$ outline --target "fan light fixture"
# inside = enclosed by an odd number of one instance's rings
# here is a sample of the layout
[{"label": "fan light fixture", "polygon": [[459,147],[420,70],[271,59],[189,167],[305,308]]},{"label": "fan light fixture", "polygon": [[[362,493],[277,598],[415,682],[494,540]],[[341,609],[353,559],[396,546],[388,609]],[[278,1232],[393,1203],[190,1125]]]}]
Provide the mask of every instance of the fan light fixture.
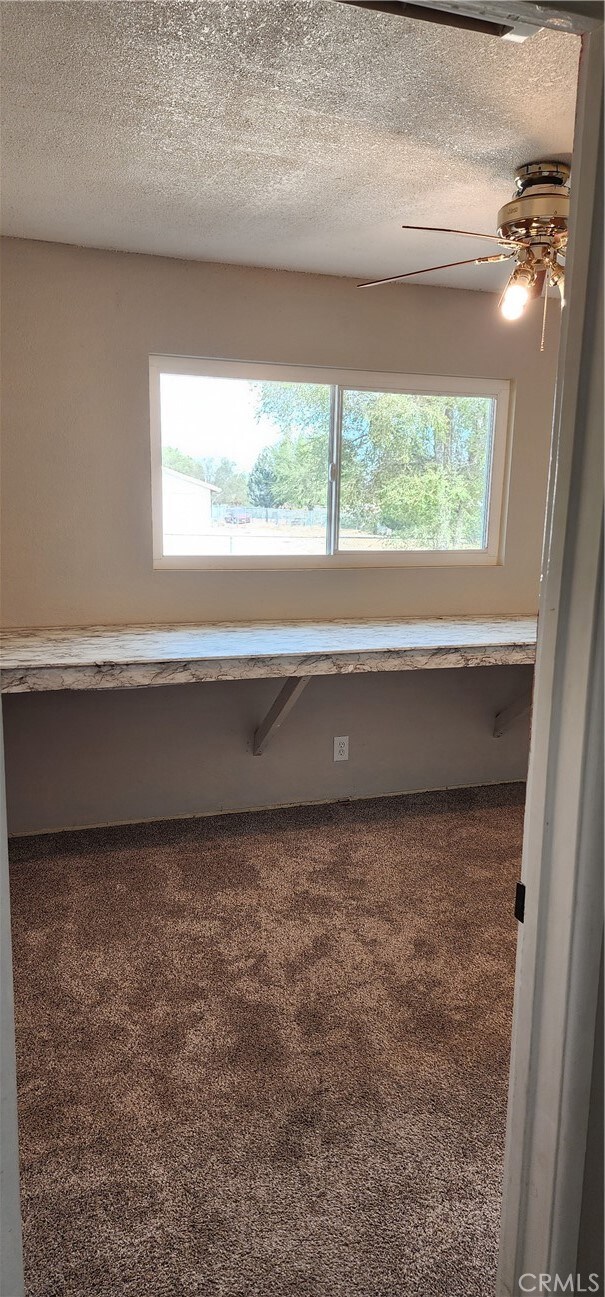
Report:
[{"label": "fan light fixture", "polygon": [[527,269],[519,266],[512,274],[500,300],[500,310],[502,315],[506,320],[513,321],[518,320],[523,314],[530,299],[530,294],[533,278]]},{"label": "fan light fixture", "polygon": [[504,319],[511,321],[521,319],[530,301],[544,295],[540,351],[544,350],[545,323],[549,287],[558,286],[564,307],[564,267],[568,234],[570,168],[566,163],[558,161],[540,161],[525,164],[517,169],[515,176],[515,194],[512,200],[501,208],[497,217],[497,234],[479,234],[455,229],[405,225],[404,229],[447,234],[455,234],[496,242],[500,250],[492,254],[429,267],[380,280],[365,282],[357,286],[364,288],[400,281],[417,275],[464,265],[500,262],[514,258],[515,266],[499,302],[500,311]]}]

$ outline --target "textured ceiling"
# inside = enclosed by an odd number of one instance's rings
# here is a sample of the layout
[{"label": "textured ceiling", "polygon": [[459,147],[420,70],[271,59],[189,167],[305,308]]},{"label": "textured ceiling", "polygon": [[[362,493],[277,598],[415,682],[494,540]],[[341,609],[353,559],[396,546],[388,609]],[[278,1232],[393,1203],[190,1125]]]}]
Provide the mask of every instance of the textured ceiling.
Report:
[{"label": "textured ceiling", "polygon": [[[465,240],[403,233],[401,223],[450,225],[493,232],[497,208],[511,197],[515,164],[544,156],[568,157],[571,152],[579,40],[546,30],[521,45],[321,0],[177,0],[171,3],[82,3],[6,0],[1,4],[3,132],[3,232],[17,236],[168,255],[374,278],[492,250]],[[496,289],[504,278],[503,267],[481,267],[427,277],[426,282]]]}]

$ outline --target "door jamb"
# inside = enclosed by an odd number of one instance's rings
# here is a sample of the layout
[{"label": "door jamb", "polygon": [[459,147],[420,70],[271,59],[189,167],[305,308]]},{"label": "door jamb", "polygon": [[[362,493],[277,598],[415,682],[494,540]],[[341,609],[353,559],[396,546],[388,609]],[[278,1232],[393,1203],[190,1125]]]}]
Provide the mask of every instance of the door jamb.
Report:
[{"label": "door jamb", "polygon": [[500,1254],[497,1297],[519,1297],[523,1276],[574,1274],[576,1269],[603,924],[602,840],[602,684],[598,668],[602,652],[603,507],[602,434],[603,329],[602,301],[603,67],[602,28],[583,38],[578,97],[568,264],[569,305],[563,317],[542,573],[533,720],[522,870],[526,891],[525,917],[518,944]]}]

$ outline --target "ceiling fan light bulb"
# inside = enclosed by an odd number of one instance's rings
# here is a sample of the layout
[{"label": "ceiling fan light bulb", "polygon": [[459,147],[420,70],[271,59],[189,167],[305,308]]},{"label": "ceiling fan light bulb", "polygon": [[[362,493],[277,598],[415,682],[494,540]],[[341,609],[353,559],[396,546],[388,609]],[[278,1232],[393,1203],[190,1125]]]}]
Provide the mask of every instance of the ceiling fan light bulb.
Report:
[{"label": "ceiling fan light bulb", "polygon": [[510,282],[503,295],[500,307],[501,313],[505,319],[513,321],[521,318],[529,300],[529,292],[528,288],[525,284],[517,282]]}]

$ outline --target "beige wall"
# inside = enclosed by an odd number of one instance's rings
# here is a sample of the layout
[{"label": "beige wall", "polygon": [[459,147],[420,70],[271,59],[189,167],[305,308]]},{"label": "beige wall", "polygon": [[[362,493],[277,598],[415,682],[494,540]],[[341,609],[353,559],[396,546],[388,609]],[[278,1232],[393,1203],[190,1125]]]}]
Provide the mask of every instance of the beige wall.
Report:
[{"label": "beige wall", "polygon": [[[499,321],[494,296],[413,286],[361,293],[347,280],[103,252],[9,239],[3,244],[2,317],[3,438],[2,469],[2,613],[6,625],[494,612],[527,613],[536,609],[558,322],[553,310],[546,354],[540,356],[538,315],[516,327]],[[156,352],[508,379],[513,382],[514,432],[508,533],[504,566],[492,569],[404,569],[254,574],[156,571],[152,567],[148,387],[148,355]],[[524,778],[527,756],[527,725],[521,722],[502,740],[492,739],[493,714],[525,687],[529,671],[521,666],[314,679],[267,755],[251,757],[250,736],[276,693],[276,682],[262,681],[110,693],[25,695],[4,699],[9,825],[19,832]],[[331,740],[338,734],[350,735],[351,761],[335,765]]]},{"label": "beige wall", "polygon": [[[358,292],[350,280],[97,251],[21,240],[4,240],[2,258],[2,377],[3,381],[2,522],[2,615],[6,625],[47,625],[108,622],[318,617],[490,612],[528,613],[536,608],[558,325],[554,302],[545,355],[539,355],[539,308],[520,324],[508,325],[499,319],[493,295],[410,286]],[[341,367],[511,379],[515,387],[513,454],[505,565],[490,569],[404,569],[290,573],[154,572],[152,567],[147,356],[152,352],[330,365]]]},{"label": "beige wall", "polygon": [[[14,833],[297,803],[523,779],[527,764],[528,724],[521,719],[501,740],[492,738],[494,714],[528,686],[532,668],[523,666],[444,670],[314,678],[263,756],[252,756],[251,736],[280,688],[277,681],[232,682],[101,692],[6,695],[4,709],[9,828]],[[346,763],[333,762],[333,736],[349,734],[351,759]]]}]

